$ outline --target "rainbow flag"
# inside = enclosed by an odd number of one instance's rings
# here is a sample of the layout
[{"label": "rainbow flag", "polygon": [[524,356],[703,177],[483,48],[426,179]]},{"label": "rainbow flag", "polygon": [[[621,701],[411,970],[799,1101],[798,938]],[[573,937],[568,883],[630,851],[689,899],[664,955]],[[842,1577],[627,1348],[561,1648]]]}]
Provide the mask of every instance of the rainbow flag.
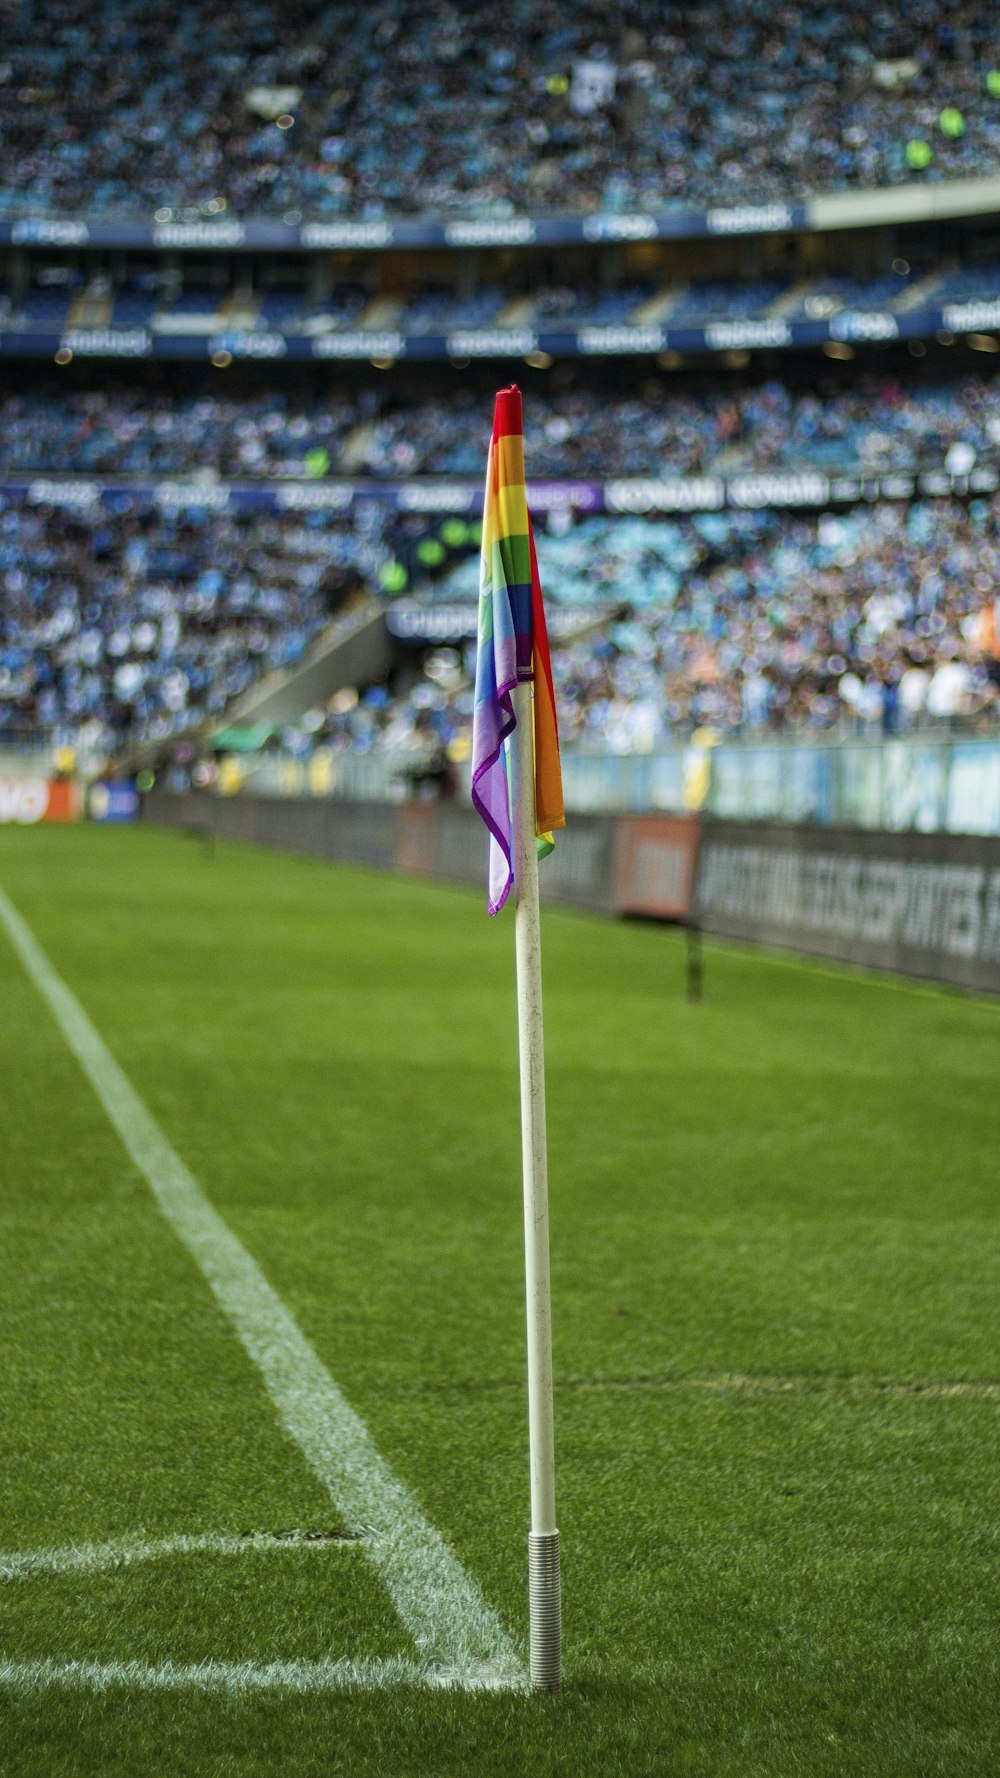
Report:
[{"label": "rainbow flag", "polygon": [[531,522],[527,506],[524,470],[521,393],[514,385],[497,393],[487,469],[482,538],[477,664],[472,751],[472,801],[489,830],[488,908],[492,916],[503,906],[514,880],[510,793],[505,742],[516,726],[511,694],[517,683],[532,682],[536,826],[540,857],[553,848],[553,831],[565,826],[557,726],[547,633]]}]

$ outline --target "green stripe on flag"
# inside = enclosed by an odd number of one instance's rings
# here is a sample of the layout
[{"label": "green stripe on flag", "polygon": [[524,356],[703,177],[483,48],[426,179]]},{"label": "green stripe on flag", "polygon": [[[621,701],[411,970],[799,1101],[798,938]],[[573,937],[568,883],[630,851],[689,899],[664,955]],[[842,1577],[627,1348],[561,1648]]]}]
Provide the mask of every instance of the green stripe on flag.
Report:
[{"label": "green stripe on flag", "polygon": [[491,566],[494,584],[531,586],[531,564],[529,539],[527,534],[519,534],[496,539],[493,545]]},{"label": "green stripe on flag", "polygon": [[492,591],[488,588],[481,589],[478,616],[478,638],[479,646],[484,646],[492,640],[494,627],[493,622],[493,606]]}]

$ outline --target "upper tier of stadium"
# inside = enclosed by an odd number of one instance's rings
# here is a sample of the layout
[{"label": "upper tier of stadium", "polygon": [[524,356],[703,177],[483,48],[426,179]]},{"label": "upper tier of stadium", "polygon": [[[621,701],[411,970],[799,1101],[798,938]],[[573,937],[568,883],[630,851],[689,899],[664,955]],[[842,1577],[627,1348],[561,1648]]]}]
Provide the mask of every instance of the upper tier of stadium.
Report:
[{"label": "upper tier of stadium", "polygon": [[307,0],[292,9],[264,0],[220,7],[198,0],[163,9],[136,0],[47,0],[43,32],[32,6],[6,8],[0,72],[4,119],[0,156],[0,215],[314,217],[619,212],[696,205],[755,203],[995,174],[1000,158],[1000,89],[993,8],[972,0],[917,0],[868,10],[841,0],[822,7],[741,0],[685,8],[628,0],[613,8],[583,0],[570,11],[550,0],[495,0],[429,7],[407,0],[365,8]]},{"label": "upper tier of stadium", "polygon": [[[355,345],[343,357],[372,355],[391,335],[396,356],[423,339],[448,336],[493,333],[495,350],[517,352],[517,340],[532,331],[565,339],[581,330],[608,330],[609,338],[585,340],[586,353],[657,349],[656,329],[680,331],[748,321],[761,325],[751,345],[818,344],[820,339],[799,340],[800,323],[828,322],[847,315],[847,325],[831,329],[832,337],[868,339],[925,335],[947,325],[958,331],[995,324],[1000,311],[1000,266],[993,241],[989,258],[971,264],[944,258],[918,266],[896,254],[883,271],[862,278],[843,272],[761,278],[670,278],[652,271],[641,281],[591,283],[565,271],[559,284],[525,268],[504,283],[425,283],[409,291],[396,280],[349,278],[315,291],[300,266],[284,266],[278,282],[273,266],[243,265],[236,281],[219,265],[214,283],[198,263],[186,271],[165,261],[113,276],[102,261],[74,264],[62,258],[39,258],[14,285],[0,273],[0,325],[12,347],[20,334],[149,330],[148,353],[186,336],[238,338],[247,334],[332,341],[347,334]],[[725,327],[699,344],[716,350],[738,336]],[[874,331],[856,322],[859,314],[882,322]],[[970,316],[956,312],[966,305],[979,305]]]}]

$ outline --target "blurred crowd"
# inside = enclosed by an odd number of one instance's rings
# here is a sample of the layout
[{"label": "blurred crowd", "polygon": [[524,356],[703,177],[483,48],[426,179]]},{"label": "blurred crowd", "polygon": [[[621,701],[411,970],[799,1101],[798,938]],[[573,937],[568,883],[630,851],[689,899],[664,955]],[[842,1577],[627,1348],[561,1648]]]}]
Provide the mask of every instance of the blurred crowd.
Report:
[{"label": "blurred crowd", "polygon": [[342,520],[284,515],[234,515],[190,507],[170,513],[123,497],[111,509],[96,502],[80,508],[12,503],[0,498],[0,744],[32,738],[39,730],[70,732],[91,749],[113,751],[125,741],[166,738],[222,714],[231,701],[269,670],[296,665],[329,618],[373,570],[373,545]]},{"label": "blurred crowd", "polygon": [[[1000,413],[990,379],[905,385],[892,375],[861,378],[849,385],[821,378],[811,387],[796,389],[777,379],[742,388],[734,383],[715,389],[684,392],[655,380],[622,396],[591,386],[553,395],[532,393],[525,405],[525,455],[530,477],[666,476],[779,468],[907,469],[927,461],[938,463],[957,441],[979,452],[996,448],[1000,438]],[[384,411],[370,423],[358,445],[358,460],[371,475],[427,473],[477,474],[482,453],[474,397],[463,402],[426,402],[416,409],[401,406]]]},{"label": "blurred crowd", "polygon": [[918,0],[866,9],[847,0],[820,7],[766,0],[719,0],[690,7],[635,0],[582,0],[570,10],[550,0],[420,4],[415,0],[379,0],[367,8],[308,0],[290,9],[266,0],[221,7],[194,0],[159,9],[141,0],[47,0],[43,18],[27,3],[6,6],[0,57],[0,213],[160,214],[160,219],[268,215],[296,222],[310,216],[618,210],[785,199],[808,192],[993,173],[1000,149],[1000,95],[993,9],[978,0]]},{"label": "blurred crowd", "polygon": [[[776,379],[747,386],[732,383],[687,391],[659,380],[618,379],[618,393],[598,382],[558,392],[535,386],[525,404],[525,448],[530,477],[606,478],[809,468],[871,472],[940,465],[954,444],[981,455],[1000,446],[1000,412],[994,380],[987,377],[920,382],[885,374],[795,387]],[[201,394],[184,397],[138,390],[71,392],[54,388],[12,393],[0,400],[0,474],[33,473],[190,475],[275,478],[346,474],[386,478],[441,474],[481,476],[488,402],[478,390],[458,387],[448,397],[379,398],[371,388],[351,396],[333,391],[304,398],[280,389],[240,398]]]},{"label": "blurred crowd", "polygon": [[[644,753],[703,728],[727,735],[762,730],[803,734],[842,730],[896,733],[927,725],[995,728],[1000,696],[996,603],[1000,571],[1000,502],[940,500],[909,505],[882,503],[843,514],[802,517],[776,512],[706,514],[678,520],[592,518],[538,537],[540,567],[549,611],[570,610],[577,633],[552,645],[562,739],[571,747],[597,752]],[[328,744],[428,760],[443,751],[459,762],[468,756],[475,654],[470,646],[427,651],[421,672],[390,696],[379,686],[344,709],[334,704],[319,731]],[[457,602],[474,596],[478,564],[469,561],[438,587],[441,599]]]},{"label": "blurred crowd", "polygon": [[[1000,576],[1000,502],[940,500],[858,507],[841,515],[797,516],[775,511],[706,513],[680,519],[552,516],[538,534],[540,566],[554,629],[553,661],[563,735],[568,745],[600,751],[643,752],[704,726],[725,733],[762,728],[819,732],[849,724],[894,732],[927,721],[995,721],[999,683],[994,605]],[[354,521],[329,515],[232,514],[194,506],[170,513],[124,497],[81,509],[9,503],[0,510],[0,741],[38,728],[71,729],[94,745],[171,737],[224,714],[233,699],[271,668],[293,666],[344,601],[375,582],[387,543],[367,511]],[[446,758],[460,761],[467,749],[474,665],[470,646],[410,652],[391,683],[339,693],[328,709],[310,713],[305,738],[359,751],[388,751],[419,766]],[[479,559],[470,551],[436,583],[435,600],[475,611]]]}]

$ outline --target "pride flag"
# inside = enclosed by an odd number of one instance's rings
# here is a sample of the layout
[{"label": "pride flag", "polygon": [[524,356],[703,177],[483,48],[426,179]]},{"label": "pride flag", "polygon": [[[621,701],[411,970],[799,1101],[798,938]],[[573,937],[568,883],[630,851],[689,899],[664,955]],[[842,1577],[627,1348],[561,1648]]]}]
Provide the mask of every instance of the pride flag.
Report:
[{"label": "pride flag", "polygon": [[492,916],[502,908],[514,880],[511,808],[505,741],[516,725],[511,693],[519,683],[532,682],[536,828],[540,856],[553,848],[552,832],[565,826],[557,726],[547,634],[532,528],[527,506],[524,470],[521,393],[515,385],[497,393],[487,468],[482,537],[477,664],[472,752],[472,801],[489,830],[488,908]]}]

